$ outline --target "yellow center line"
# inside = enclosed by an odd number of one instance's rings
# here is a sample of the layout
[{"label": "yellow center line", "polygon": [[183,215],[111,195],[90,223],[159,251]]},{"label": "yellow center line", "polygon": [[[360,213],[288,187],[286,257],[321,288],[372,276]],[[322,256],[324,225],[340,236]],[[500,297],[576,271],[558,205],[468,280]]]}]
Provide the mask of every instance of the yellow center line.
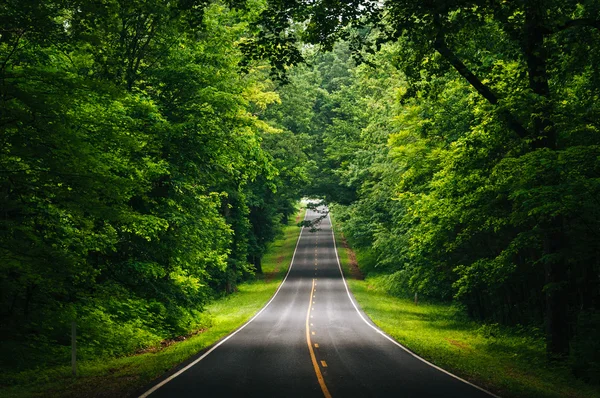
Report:
[{"label": "yellow center line", "polygon": [[309,303],[306,320],[306,337],[313,366],[319,383],[325,398],[331,398],[331,395],[326,385],[318,362],[317,361],[311,341],[311,334],[309,328],[309,324],[310,314],[312,303],[312,298],[314,291],[315,280],[313,280]]}]

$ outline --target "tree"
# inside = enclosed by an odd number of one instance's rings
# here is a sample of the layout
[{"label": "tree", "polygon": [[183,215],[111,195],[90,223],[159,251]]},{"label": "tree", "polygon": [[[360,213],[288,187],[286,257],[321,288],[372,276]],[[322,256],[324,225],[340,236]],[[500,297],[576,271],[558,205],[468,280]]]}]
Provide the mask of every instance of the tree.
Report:
[{"label": "tree", "polygon": [[[560,104],[565,98],[552,80],[573,78],[579,68],[589,68],[597,60],[597,52],[592,50],[599,39],[599,6],[594,2],[578,3],[546,0],[503,3],[484,1],[425,2],[400,0],[385,3],[355,2],[332,3],[327,1],[308,4],[273,2],[269,11],[263,14],[262,35],[254,44],[261,54],[268,53],[273,46],[290,49],[289,53],[294,54],[293,42],[296,34],[291,29],[286,37],[280,25],[282,20],[308,20],[302,39],[330,47],[337,38],[350,38],[368,52],[378,48],[385,42],[401,42],[401,54],[398,63],[413,86],[409,93],[415,93],[419,82],[444,73],[449,66],[467,81],[470,87],[493,107],[489,110],[515,135],[514,146],[543,157],[544,151],[561,151],[571,129],[559,130],[557,123],[560,118]],[[565,255],[567,238],[565,214],[555,210],[540,217],[532,228],[543,231],[543,253],[539,259],[545,263],[546,320],[549,354],[564,355],[569,350],[568,300],[565,286],[569,269]],[[585,37],[585,43],[590,43],[590,52],[582,52],[583,47],[575,43],[574,37]],[[554,178],[562,178],[562,173],[556,173],[541,178],[543,187]],[[568,54],[567,59],[578,59],[575,63],[563,61],[562,54]],[[359,59],[369,60],[364,51],[357,53]],[[275,63],[275,67],[282,69],[281,63]]]},{"label": "tree", "polygon": [[[258,5],[240,13],[205,1],[76,1],[6,2],[0,6],[0,107],[0,207],[0,307],[3,350],[1,357],[19,367],[29,367],[34,355],[43,363],[61,362],[68,356],[68,331],[73,318],[82,325],[78,340],[83,358],[128,354],[166,339],[198,330],[207,319],[201,313],[205,303],[218,295],[235,291],[235,284],[255,273],[248,256],[261,256],[278,229],[280,220],[290,215],[299,196],[298,185],[304,180],[302,151],[291,136],[282,143],[271,137],[275,130],[259,118],[256,111],[279,99],[266,75],[260,71],[241,74],[239,42],[250,33],[248,23],[256,14]],[[275,209],[267,218],[254,217],[257,208]],[[260,242],[258,250],[250,244],[254,240]]]}]

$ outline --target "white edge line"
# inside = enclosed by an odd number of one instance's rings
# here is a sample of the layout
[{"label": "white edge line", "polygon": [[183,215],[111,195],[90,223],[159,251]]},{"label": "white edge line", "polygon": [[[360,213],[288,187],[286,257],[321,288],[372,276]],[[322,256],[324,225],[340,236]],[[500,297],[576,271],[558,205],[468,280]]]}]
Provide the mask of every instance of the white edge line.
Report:
[{"label": "white edge line", "polygon": [[[264,307],[243,325],[216,344],[201,356],[191,363],[182,369],[155,385],[143,394],[138,397],[141,398],[146,398],[160,388],[194,366],[205,358],[216,349],[243,329],[260,315],[271,303],[275,298],[286,280],[292,268],[297,249],[305,226],[302,226],[288,270],[283,280],[271,298]],[[304,219],[305,220],[308,213],[308,209],[306,209]]]},{"label": "white edge line", "polygon": [[353,300],[343,273],[339,259],[333,226],[330,215],[328,212],[328,217],[330,221],[335,253],[338,266],[349,299],[361,319],[370,327],[385,338],[415,358],[448,375],[496,398],[502,398],[499,396],[494,394],[489,391],[447,371],[439,367],[419,356],[395,340],[380,329],[366,320]]}]

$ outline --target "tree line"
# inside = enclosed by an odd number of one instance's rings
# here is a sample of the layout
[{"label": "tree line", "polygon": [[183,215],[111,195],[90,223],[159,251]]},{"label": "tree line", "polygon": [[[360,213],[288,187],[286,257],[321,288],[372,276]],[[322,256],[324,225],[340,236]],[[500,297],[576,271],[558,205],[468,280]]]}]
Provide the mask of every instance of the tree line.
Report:
[{"label": "tree line", "polygon": [[[474,319],[543,328],[550,360],[566,360],[577,375],[597,381],[600,359],[597,331],[600,326],[600,105],[600,5],[597,1],[541,0],[496,1],[488,0],[349,2],[276,0],[252,2],[82,0],[8,1],[0,6],[0,209],[0,294],[3,352],[60,357],[68,343],[64,332],[73,318],[81,319],[88,356],[120,355],[199,328],[205,320],[201,309],[208,299],[234,290],[236,284],[260,271],[260,258],[301,195],[322,197],[331,203],[351,244],[369,253],[365,270],[387,274],[389,290],[397,295],[418,295],[461,304]],[[1,355],[14,362],[19,355]]]},{"label": "tree line", "polygon": [[242,74],[240,42],[253,33],[249,23],[258,16],[260,4],[237,11],[217,2],[196,1],[52,0],[42,2],[14,0],[0,4],[0,309],[3,365],[13,370],[41,363],[68,363],[70,323],[77,320],[81,359],[128,354],[158,344],[161,340],[191,333],[207,325],[201,309],[208,300],[234,291],[236,284],[261,272],[260,259],[282,224],[293,214],[307,176],[303,146],[291,133],[276,128],[262,116],[268,105],[280,101],[264,65],[248,62]]},{"label": "tree line", "polygon": [[[264,53],[278,59],[283,50],[291,62],[301,58],[309,63],[288,75],[293,87],[281,89],[294,99],[281,104],[297,115],[287,128],[305,132],[313,138],[312,157],[318,165],[310,189],[332,203],[351,244],[371,254],[365,269],[388,275],[389,290],[397,294],[458,302],[474,318],[490,322],[537,327],[544,331],[549,360],[568,361],[576,375],[598,381],[600,357],[597,332],[600,327],[600,134],[600,69],[600,5],[593,1],[536,0],[501,2],[482,0],[438,1],[394,0],[386,3],[317,1],[309,4],[286,1],[274,2],[258,24],[262,32],[247,51],[251,56]],[[305,21],[301,28],[282,28],[282,21]],[[287,72],[275,61],[274,75]],[[298,50],[297,42],[318,44]],[[329,54],[316,49],[334,49]]]}]

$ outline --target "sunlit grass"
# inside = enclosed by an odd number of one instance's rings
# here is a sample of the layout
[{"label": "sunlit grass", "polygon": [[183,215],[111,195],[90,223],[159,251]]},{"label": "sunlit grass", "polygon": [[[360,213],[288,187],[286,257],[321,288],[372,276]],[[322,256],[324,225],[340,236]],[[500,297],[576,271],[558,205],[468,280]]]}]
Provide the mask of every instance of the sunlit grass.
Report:
[{"label": "sunlit grass", "polygon": [[[348,279],[349,287],[363,310],[382,330],[415,353],[431,362],[503,397],[600,397],[599,389],[586,384],[572,376],[566,366],[550,366],[545,358],[545,346],[541,332],[531,329],[502,327],[498,325],[487,325],[471,321],[461,309],[445,303],[420,303],[416,306],[413,300],[394,297],[385,290],[385,276],[371,276],[363,281]],[[336,232],[336,240],[344,273],[349,276],[349,253],[341,244],[340,234]],[[360,264],[362,253],[358,253],[357,257]]]},{"label": "sunlit grass", "polygon": [[[250,319],[272,296],[286,273],[292,257],[300,229],[296,224],[296,219],[292,219],[283,230],[283,235],[270,245],[268,253],[264,257],[262,267],[265,276],[238,286],[238,291],[231,295],[215,301],[206,307],[210,326],[200,333],[157,352],[112,359],[81,362],[78,367],[79,377],[72,378],[70,366],[45,369],[42,363],[39,369],[8,376],[4,374],[3,380],[10,380],[11,386],[0,389],[0,397],[80,397],[84,396],[105,397],[127,397],[137,392],[141,393],[150,382],[214,344]],[[297,214],[300,219],[304,216],[304,209]]]}]

